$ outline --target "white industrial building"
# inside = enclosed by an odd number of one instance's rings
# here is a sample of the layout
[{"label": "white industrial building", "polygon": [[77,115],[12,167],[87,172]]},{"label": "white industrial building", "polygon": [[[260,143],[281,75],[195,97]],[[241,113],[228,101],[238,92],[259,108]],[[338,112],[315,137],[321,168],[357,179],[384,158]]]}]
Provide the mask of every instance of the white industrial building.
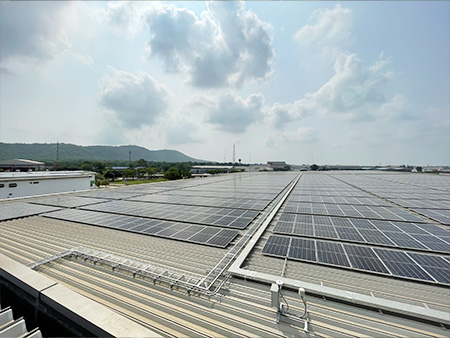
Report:
[{"label": "white industrial building", "polygon": [[46,171],[40,172],[8,172],[0,173],[0,200],[4,199],[31,196],[74,191],[85,190],[94,187],[95,173],[83,171],[56,171],[54,172]]}]

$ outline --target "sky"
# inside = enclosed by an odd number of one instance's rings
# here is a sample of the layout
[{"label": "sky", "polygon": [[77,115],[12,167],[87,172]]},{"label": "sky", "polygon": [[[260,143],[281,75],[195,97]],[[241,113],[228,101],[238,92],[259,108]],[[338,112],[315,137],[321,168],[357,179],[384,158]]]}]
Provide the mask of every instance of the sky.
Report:
[{"label": "sky", "polygon": [[285,161],[290,164],[427,165],[450,165],[450,2],[408,1],[317,2],[313,1],[190,2],[0,1],[0,143],[71,143],[81,145],[114,145],[135,144],[152,150],[174,149],[194,158],[220,162],[232,161],[234,144],[236,161],[241,158],[242,163],[265,163],[269,161]]}]

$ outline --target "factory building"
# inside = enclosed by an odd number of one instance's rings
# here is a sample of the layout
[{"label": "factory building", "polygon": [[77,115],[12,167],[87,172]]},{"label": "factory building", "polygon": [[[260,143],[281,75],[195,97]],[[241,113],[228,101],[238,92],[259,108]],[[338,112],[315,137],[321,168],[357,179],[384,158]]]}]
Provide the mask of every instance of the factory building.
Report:
[{"label": "factory building", "polygon": [[95,173],[83,171],[40,171],[34,172],[0,172],[0,200],[5,199],[56,193],[75,191],[89,189],[94,187]]}]

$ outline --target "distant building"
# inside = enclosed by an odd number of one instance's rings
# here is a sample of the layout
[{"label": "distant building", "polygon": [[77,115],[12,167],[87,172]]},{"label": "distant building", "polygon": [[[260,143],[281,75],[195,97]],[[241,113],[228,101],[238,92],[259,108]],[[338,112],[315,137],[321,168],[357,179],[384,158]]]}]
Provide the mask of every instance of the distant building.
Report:
[{"label": "distant building", "polygon": [[4,199],[29,196],[84,190],[94,187],[95,179],[95,173],[83,171],[57,171],[53,172],[47,171],[42,171],[38,172],[6,172],[0,173],[0,200]]},{"label": "distant building", "polygon": [[222,170],[227,173],[228,173],[233,169],[236,167],[232,166],[225,166],[203,165],[196,165],[191,167],[191,174],[204,174],[214,170]]},{"label": "distant building", "polygon": [[11,160],[6,160],[0,161],[0,169],[2,169],[6,171],[31,171],[29,170],[35,171],[42,170],[44,167],[44,163],[42,162],[35,161],[23,159],[9,159]]},{"label": "distant building", "polygon": [[273,169],[275,171],[287,171],[291,170],[291,167],[284,162],[278,161],[268,161],[267,164],[268,167]]}]

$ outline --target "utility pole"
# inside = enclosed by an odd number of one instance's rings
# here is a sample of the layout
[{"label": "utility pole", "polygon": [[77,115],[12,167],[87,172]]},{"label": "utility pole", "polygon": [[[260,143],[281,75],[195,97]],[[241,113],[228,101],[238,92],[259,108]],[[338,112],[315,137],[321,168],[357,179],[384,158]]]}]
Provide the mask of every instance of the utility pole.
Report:
[{"label": "utility pole", "polygon": [[235,144],[233,144],[233,151],[232,162],[235,163],[236,162],[235,151]]},{"label": "utility pole", "polygon": [[59,141],[58,139],[56,146],[57,144],[57,155],[56,162],[59,162]]},{"label": "utility pole", "polygon": [[129,152],[129,167],[131,167],[131,149]]}]

